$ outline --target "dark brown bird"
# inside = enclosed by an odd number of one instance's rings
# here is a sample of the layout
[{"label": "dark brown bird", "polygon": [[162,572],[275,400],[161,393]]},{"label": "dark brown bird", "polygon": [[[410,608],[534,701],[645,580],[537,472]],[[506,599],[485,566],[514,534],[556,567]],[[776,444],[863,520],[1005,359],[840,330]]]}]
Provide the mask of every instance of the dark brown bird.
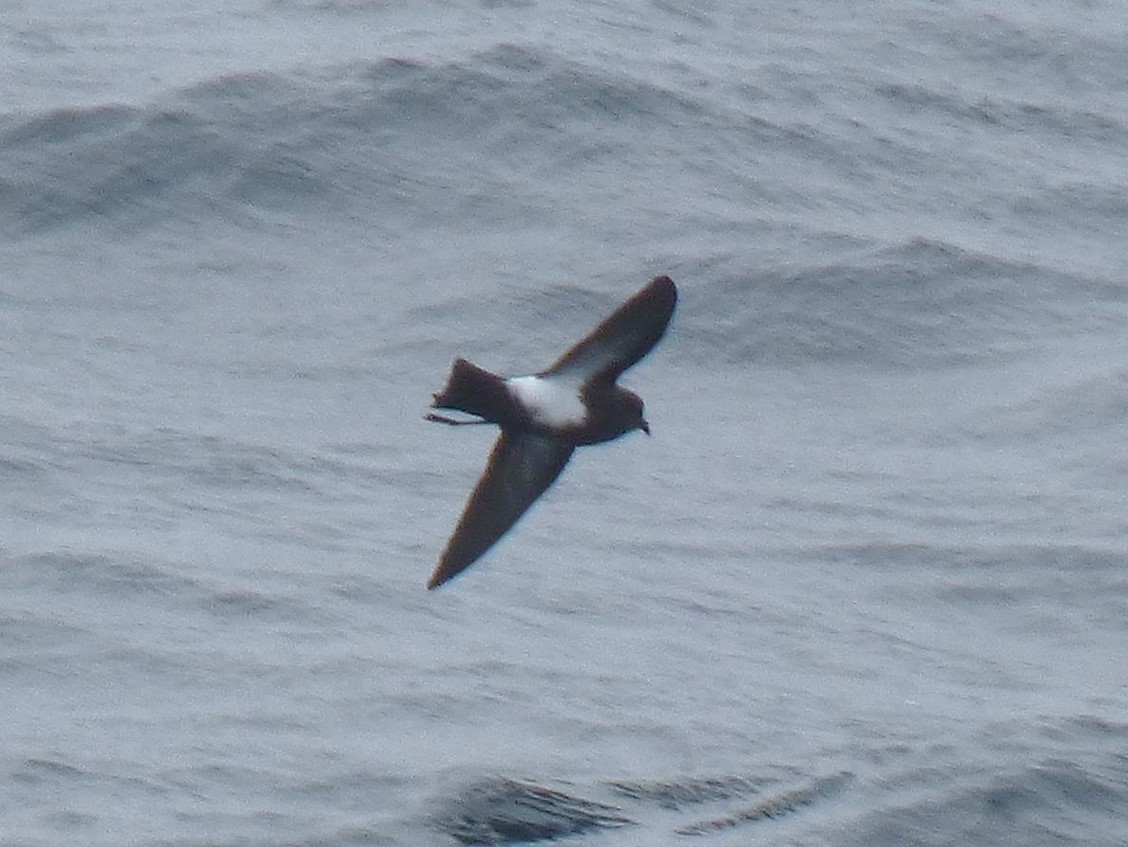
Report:
[{"label": "dark brown bird", "polygon": [[502,428],[484,472],[470,496],[458,524],[426,586],[432,590],[462,572],[481,557],[517,521],[559,475],[577,446],[609,441],[638,428],[649,434],[640,397],[615,383],[621,373],[639,361],[663,337],[677,303],[677,288],[668,276],[659,276],[646,285],[547,369],[534,375],[504,378],[476,366],[461,358],[455,361],[445,388],[434,396],[433,408],[454,409],[477,417],[469,420],[455,419],[431,413],[426,419],[452,425],[493,423]]}]

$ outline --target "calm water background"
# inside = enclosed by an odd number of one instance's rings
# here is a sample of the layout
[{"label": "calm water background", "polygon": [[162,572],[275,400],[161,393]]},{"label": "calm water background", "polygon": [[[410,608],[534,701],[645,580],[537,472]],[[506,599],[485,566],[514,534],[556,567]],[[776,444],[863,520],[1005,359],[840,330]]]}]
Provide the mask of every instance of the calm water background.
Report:
[{"label": "calm water background", "polygon": [[[569,835],[577,845],[1125,844],[1128,839],[1128,98],[1128,12],[1121,3],[649,2],[94,2],[8,4],[0,14],[0,838],[4,845],[292,845],[512,843]],[[654,434],[583,451],[521,527],[454,584],[430,594],[422,586],[487,455],[492,433],[427,425],[420,416],[456,354],[505,373],[539,369],[654,273],[677,279],[683,295],[670,337],[624,381],[644,397]]]}]

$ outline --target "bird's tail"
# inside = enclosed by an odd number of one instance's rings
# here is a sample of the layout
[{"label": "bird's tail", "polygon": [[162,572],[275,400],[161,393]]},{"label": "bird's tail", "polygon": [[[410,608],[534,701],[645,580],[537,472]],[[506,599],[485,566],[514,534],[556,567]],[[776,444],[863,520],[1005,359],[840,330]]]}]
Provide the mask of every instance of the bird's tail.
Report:
[{"label": "bird's tail", "polygon": [[434,396],[433,407],[454,409],[478,416],[492,422],[499,423],[504,420],[512,404],[512,400],[502,378],[459,357],[453,364],[446,386]]}]

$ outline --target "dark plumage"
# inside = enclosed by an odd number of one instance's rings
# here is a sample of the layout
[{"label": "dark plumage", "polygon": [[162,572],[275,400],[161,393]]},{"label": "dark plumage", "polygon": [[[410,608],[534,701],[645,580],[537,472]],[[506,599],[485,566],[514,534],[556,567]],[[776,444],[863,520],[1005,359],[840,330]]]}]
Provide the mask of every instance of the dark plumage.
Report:
[{"label": "dark plumage", "polygon": [[444,388],[434,396],[433,408],[454,409],[476,416],[478,420],[456,420],[432,413],[427,419],[452,425],[494,423],[502,429],[483,472],[427,585],[431,590],[465,570],[486,552],[557,478],[576,447],[611,440],[637,428],[649,433],[641,398],[615,383],[620,374],[638,361],[663,337],[677,303],[677,288],[669,277],[660,275],[639,291],[548,368],[532,376],[504,378],[458,358]]}]

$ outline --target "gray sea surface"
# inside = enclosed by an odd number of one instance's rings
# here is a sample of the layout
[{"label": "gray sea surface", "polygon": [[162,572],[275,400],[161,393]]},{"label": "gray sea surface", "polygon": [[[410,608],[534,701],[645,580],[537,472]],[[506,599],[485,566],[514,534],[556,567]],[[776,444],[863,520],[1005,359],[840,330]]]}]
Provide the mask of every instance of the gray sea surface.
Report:
[{"label": "gray sea surface", "polygon": [[[1117,2],[692,2],[255,0],[168,2],[9,3],[0,16],[0,844],[9,845],[423,845],[565,843],[601,845],[1125,845],[1128,831],[1128,9]],[[423,586],[490,451],[490,429],[433,426],[422,415],[457,355],[504,374],[537,371],[656,273],[676,279],[682,296],[669,336],[622,381],[645,398],[653,432],[578,451],[556,486],[478,565],[435,593]]]}]

